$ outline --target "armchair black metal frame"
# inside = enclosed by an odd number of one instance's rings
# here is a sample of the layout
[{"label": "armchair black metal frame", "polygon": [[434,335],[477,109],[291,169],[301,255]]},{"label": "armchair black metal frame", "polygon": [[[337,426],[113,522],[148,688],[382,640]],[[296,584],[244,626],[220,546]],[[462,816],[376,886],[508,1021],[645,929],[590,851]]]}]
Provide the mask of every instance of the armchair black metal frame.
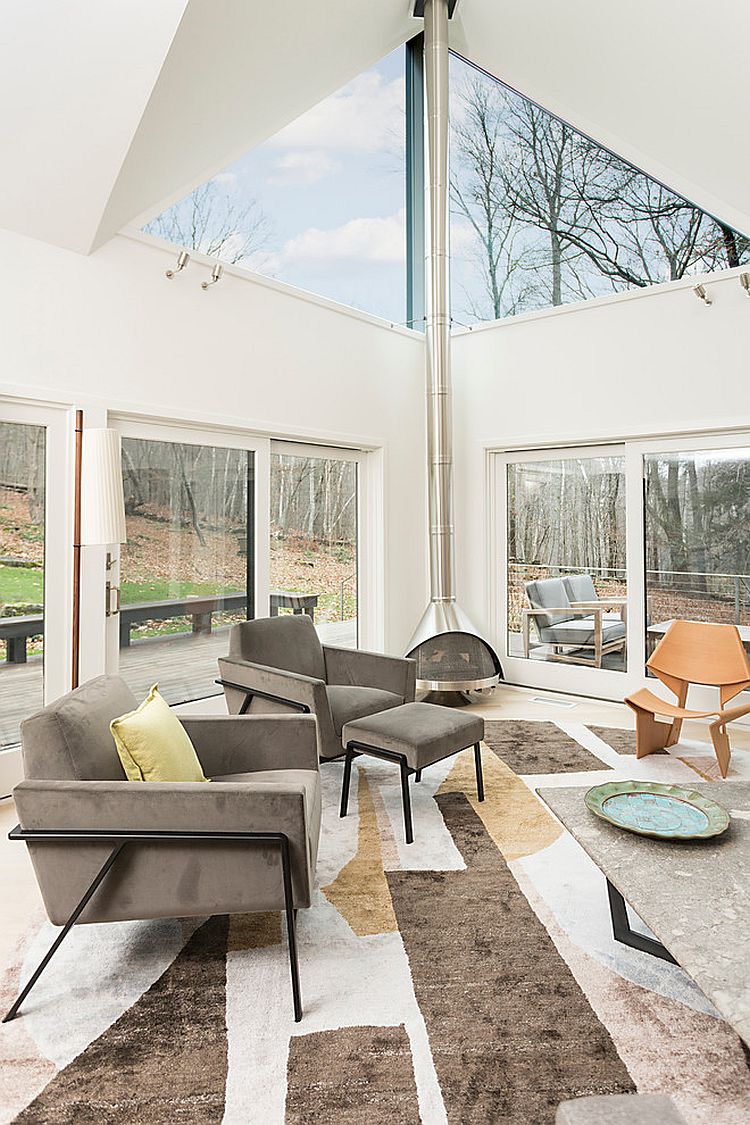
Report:
[{"label": "armchair black metal frame", "polygon": [[245,697],[237,714],[242,715],[246,714],[254,696],[284,705],[306,714],[311,714],[311,709],[308,704],[239,684],[219,678],[214,682],[223,687],[237,690],[245,693]]},{"label": "armchair black metal frame", "polygon": [[[237,714],[246,715],[254,697],[257,697],[286,706],[306,714],[312,713],[309,705],[305,703],[235,683],[219,677],[214,683],[223,687],[243,692],[245,696]],[[319,758],[321,762],[332,762],[344,757],[344,750],[340,755]]]},{"label": "armchair black metal frame", "polygon": [[16,826],[9,834],[9,840],[38,842],[46,840],[111,841],[115,845],[64,925],[61,931],[2,1021],[7,1022],[15,1018],[22,1004],[95,893],[128,844],[140,842],[161,843],[198,841],[277,842],[280,848],[295,1022],[302,1019],[302,1007],[291,869],[289,838],[285,833],[263,832],[180,830],[128,830],[26,829]]},{"label": "armchair black metal frame", "polygon": [[[421,781],[422,769],[415,769],[409,766],[405,755],[390,751],[361,742],[352,740],[347,743],[341,795],[340,818],[347,816],[352,762],[357,757],[366,755],[397,763],[400,769],[403,810],[406,844],[413,844],[413,825],[410,793],[409,788],[409,777],[413,774],[417,783]],[[473,743],[478,800],[484,801],[484,787],[480,743]]]}]

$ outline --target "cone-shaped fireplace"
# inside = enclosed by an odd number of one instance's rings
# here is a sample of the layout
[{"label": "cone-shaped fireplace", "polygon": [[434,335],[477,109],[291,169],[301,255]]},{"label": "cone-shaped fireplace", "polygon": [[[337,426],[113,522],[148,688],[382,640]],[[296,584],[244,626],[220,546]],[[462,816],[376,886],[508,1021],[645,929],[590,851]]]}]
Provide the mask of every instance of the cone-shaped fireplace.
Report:
[{"label": "cone-shaped fireplace", "polygon": [[456,603],[453,504],[453,470],[449,287],[448,282],[448,0],[423,0],[425,30],[424,41],[425,61],[424,70],[428,150],[428,221],[426,341],[431,600],[410,642],[408,655],[417,660],[417,687],[425,691],[460,692],[494,687],[503,673],[496,653]]}]

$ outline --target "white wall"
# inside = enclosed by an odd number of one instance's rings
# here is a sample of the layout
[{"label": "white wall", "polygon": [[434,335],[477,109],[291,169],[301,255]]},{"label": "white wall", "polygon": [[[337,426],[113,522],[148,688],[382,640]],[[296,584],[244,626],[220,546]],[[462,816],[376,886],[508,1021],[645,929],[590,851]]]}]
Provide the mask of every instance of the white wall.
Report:
[{"label": "white wall", "polygon": [[493,637],[495,628],[488,611],[491,579],[487,535],[487,450],[601,441],[663,434],[750,427],[750,301],[740,286],[736,269],[702,279],[715,303],[707,309],[691,291],[692,282],[679,282],[482,326],[454,337],[454,382],[456,425],[456,498],[459,593],[467,610]]},{"label": "white wall", "polygon": [[82,406],[103,404],[114,411],[226,425],[296,439],[383,449],[385,484],[384,507],[385,563],[385,646],[402,652],[425,601],[424,441],[423,436],[423,340],[417,335],[294,293],[286,287],[227,271],[221,282],[205,293],[199,283],[209,277],[209,266],[194,260],[183,274],[168,282],[163,271],[174,262],[175,252],[133,237],[119,236],[88,258],[7,232],[0,232],[0,307],[2,349],[0,392]]}]

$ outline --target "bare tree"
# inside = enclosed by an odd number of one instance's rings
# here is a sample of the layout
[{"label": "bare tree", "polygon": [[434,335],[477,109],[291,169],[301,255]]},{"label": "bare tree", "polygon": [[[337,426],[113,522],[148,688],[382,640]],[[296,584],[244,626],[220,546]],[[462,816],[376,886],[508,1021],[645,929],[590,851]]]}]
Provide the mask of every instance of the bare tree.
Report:
[{"label": "bare tree", "polygon": [[[455,171],[451,177],[451,200],[454,212],[468,221],[477,238],[476,258],[483,277],[485,296],[489,299],[491,315],[496,318],[521,311],[530,293],[530,282],[523,275],[525,252],[520,243],[518,227],[513,221],[502,186],[502,164],[505,155],[502,134],[502,103],[487,85],[476,77],[462,96],[462,114],[452,133]],[[471,295],[467,294],[472,313],[481,317],[481,312]]]},{"label": "bare tree", "polygon": [[599,295],[608,291],[681,278],[687,273],[735,266],[748,259],[750,241],[516,93],[483,76],[473,76],[459,93],[459,112],[452,130],[453,157],[452,198],[454,211],[468,221],[475,233],[484,293],[494,317],[532,307]]},{"label": "bare tree", "polygon": [[223,180],[212,179],[194,190],[188,197],[167,210],[144,227],[145,232],[179,245],[231,263],[236,263],[263,249],[267,243],[270,232],[270,223],[256,199],[240,200]]}]

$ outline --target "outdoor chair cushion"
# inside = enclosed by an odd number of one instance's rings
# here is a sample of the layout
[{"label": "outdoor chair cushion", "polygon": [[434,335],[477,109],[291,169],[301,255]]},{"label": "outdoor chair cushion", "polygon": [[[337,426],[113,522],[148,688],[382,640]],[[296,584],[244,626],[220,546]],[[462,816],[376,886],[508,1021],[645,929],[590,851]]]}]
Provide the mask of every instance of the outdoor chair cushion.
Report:
[{"label": "outdoor chair cushion", "polygon": [[[594,645],[595,621],[593,616],[575,618],[540,630],[540,639],[546,643],[570,645]],[[626,624],[619,619],[612,623],[603,622],[602,629],[602,644],[609,644],[619,639],[624,639],[626,634]]]},{"label": "outdoor chair cushion", "polygon": [[526,583],[526,591],[531,607],[535,609],[543,609],[547,607],[553,609],[562,610],[562,612],[534,615],[533,619],[540,630],[568,620],[569,612],[564,608],[569,606],[570,601],[562,579],[554,578]]},{"label": "outdoor chair cushion", "polygon": [[106,781],[125,780],[126,776],[110,731],[110,721],[137,706],[135,696],[122,679],[112,676],[101,676],[91,680],[21,723],[23,764],[26,779],[81,781]]},{"label": "outdoor chair cushion", "polygon": [[570,602],[587,602],[599,600],[591,575],[586,573],[568,576],[563,579],[563,583]]},{"label": "outdoor chair cushion", "polygon": [[343,726],[348,722],[363,716],[367,716],[399,706],[403,703],[403,697],[395,693],[380,689],[348,685],[327,685],[326,690],[336,735],[341,736]]},{"label": "outdoor chair cushion", "polygon": [[402,706],[348,723],[341,734],[344,748],[351,740],[404,756],[410,768],[417,770],[425,767],[482,740],[484,736],[484,721],[482,716],[428,703],[409,703]]}]

